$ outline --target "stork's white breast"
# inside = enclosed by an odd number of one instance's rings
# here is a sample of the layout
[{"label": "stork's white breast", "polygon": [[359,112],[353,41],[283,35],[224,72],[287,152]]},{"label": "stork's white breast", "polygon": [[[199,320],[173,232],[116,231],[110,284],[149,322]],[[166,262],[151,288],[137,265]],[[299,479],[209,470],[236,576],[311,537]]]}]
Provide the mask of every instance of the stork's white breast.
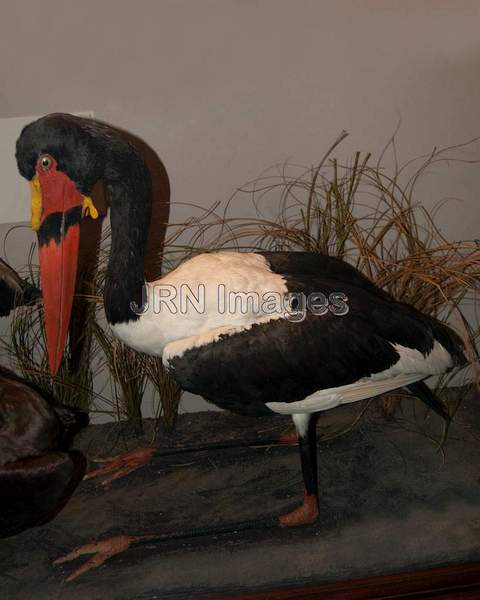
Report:
[{"label": "stork's white breast", "polygon": [[[284,277],[272,272],[266,259],[261,254],[230,252],[219,252],[199,255],[187,261],[158,281],[148,283],[148,307],[138,320],[112,325],[113,333],[128,345],[143,352],[160,356],[168,343],[185,340],[187,344],[176,344],[180,352],[188,349],[188,341],[201,335],[202,343],[208,343],[210,332],[213,340],[219,331],[237,332],[250,327],[254,324],[284,317],[282,312],[266,312],[262,300],[274,296],[283,298],[288,291]],[[228,302],[232,295],[240,293],[259,298],[259,302],[245,301],[240,309],[238,304]]]}]

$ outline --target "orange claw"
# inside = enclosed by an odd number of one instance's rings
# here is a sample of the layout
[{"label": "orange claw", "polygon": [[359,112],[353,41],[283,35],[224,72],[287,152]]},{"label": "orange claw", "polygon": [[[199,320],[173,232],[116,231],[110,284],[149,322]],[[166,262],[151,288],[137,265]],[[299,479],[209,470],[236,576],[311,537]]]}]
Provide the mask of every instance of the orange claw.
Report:
[{"label": "orange claw", "polygon": [[69,582],[74,580],[84,573],[103,564],[110,558],[115,555],[123,552],[129,548],[131,544],[141,539],[139,536],[133,536],[121,535],[81,546],[75,549],[66,555],[55,560],[52,564],[57,565],[66,563],[76,559],[85,554],[93,554],[95,555],[81,566],[69,576],[67,577],[66,581]]},{"label": "orange claw", "polygon": [[284,527],[298,526],[313,523],[317,518],[319,513],[318,506],[318,501],[316,495],[305,492],[304,495],[304,503],[292,511],[279,517],[280,525]]},{"label": "orange claw", "polygon": [[111,475],[101,482],[102,486],[107,487],[114,481],[127,475],[143,466],[149,462],[156,450],[155,448],[138,448],[134,450],[114,457],[92,459],[94,462],[105,463],[105,466],[95,469],[87,474],[83,479],[90,479],[109,474]]}]

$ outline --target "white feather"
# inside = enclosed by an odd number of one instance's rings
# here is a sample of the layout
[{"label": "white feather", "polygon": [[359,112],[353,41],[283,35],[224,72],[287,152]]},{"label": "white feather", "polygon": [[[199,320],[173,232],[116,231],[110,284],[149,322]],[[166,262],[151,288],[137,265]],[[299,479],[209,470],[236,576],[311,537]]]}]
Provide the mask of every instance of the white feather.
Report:
[{"label": "white feather", "polygon": [[292,415],[292,419],[294,423],[297,433],[299,437],[303,437],[307,434],[308,424],[311,418],[309,414],[305,413],[296,413]]},{"label": "white feather", "polygon": [[[266,259],[261,254],[230,252],[218,252],[209,254],[201,254],[187,261],[160,280],[147,284],[148,308],[138,320],[125,323],[119,323],[112,326],[113,333],[128,345],[140,351],[161,356],[167,344],[181,340],[181,344],[172,347],[177,355],[183,353],[190,347],[206,344],[218,338],[219,332],[238,332],[248,328],[255,323],[265,322],[284,317],[281,313],[267,314],[260,308],[248,303],[245,311],[230,312],[219,305],[219,289],[226,294],[239,292],[256,294],[261,298],[272,293],[282,297],[289,291],[283,277],[272,272]],[[203,309],[199,310],[189,303],[183,311],[180,301],[180,292],[189,289],[196,297],[203,288]],[[163,295],[170,290],[177,290],[177,296],[166,302]],[[168,354],[173,357],[173,349]]]}]

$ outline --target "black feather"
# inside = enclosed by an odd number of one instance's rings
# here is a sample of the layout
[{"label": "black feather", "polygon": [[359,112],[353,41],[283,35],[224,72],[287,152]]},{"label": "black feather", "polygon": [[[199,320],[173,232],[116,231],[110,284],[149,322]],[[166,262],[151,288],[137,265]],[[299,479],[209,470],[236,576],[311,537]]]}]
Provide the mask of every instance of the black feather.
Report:
[{"label": "black feather", "polygon": [[431,409],[448,423],[451,423],[451,417],[443,403],[439,399],[423,381],[420,381],[406,386],[406,389],[414,396],[420,399],[427,406]]}]

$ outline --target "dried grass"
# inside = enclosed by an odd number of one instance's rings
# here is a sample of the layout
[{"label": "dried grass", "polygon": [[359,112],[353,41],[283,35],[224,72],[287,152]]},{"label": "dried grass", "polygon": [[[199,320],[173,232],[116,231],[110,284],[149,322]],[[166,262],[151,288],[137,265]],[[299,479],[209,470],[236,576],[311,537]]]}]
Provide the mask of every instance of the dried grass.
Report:
[{"label": "dried grass", "polygon": [[140,435],[143,431],[141,406],[147,382],[147,376],[142,355],[124,344],[119,339],[115,338],[108,327],[104,328],[95,321],[92,326],[95,338],[103,352],[103,363],[109,370],[113,398],[115,399],[117,421],[128,421],[133,427],[136,434]]},{"label": "dried grass", "polygon": [[162,421],[167,431],[173,431],[175,425],[182,393],[182,390],[170,376],[164,367],[161,358],[144,355],[144,368],[147,376],[153,386],[157,396],[157,401],[154,405],[154,416],[158,425],[159,421]]}]

